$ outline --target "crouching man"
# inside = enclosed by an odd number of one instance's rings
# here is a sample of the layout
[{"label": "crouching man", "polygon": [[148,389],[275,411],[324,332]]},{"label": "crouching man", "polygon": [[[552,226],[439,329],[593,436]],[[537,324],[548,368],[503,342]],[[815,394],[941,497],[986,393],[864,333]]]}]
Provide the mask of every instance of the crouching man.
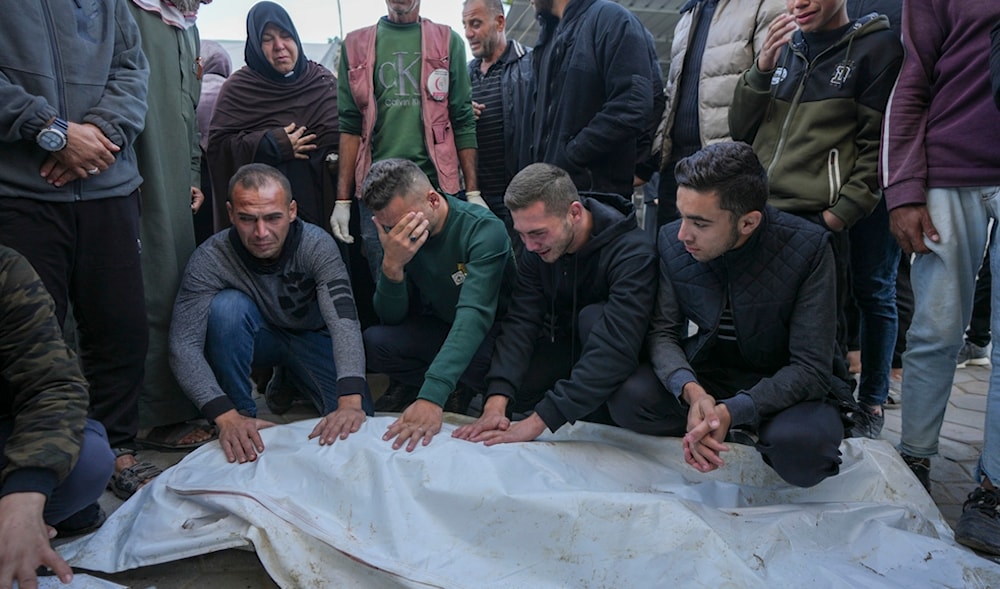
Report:
[{"label": "crouching man", "polygon": [[87,384],[77,359],[64,342],[53,300],[30,264],[14,250],[0,246],[0,586],[35,587],[38,566],[50,567],[64,584],[72,579],[71,567],[50,547],[50,539],[57,531],[62,537],[89,532],[102,524],[106,516],[97,502],[113,472],[114,458],[103,425],[87,418],[89,401]]},{"label": "crouching man", "polygon": [[[665,404],[660,409],[666,432],[684,437],[685,460],[698,471],[707,472],[723,466],[722,453],[729,449],[724,440],[732,427],[757,435],[756,448],[764,459],[786,482],[805,488],[839,472],[839,447],[844,431],[836,399],[849,394],[844,383],[833,376],[836,322],[834,263],[827,233],[822,227],[767,206],[768,184],[765,170],[749,145],[729,142],[711,145],[676,164],[677,204],[681,219],[663,227],[659,233],[660,281],[649,344],[656,381],[629,390],[664,389]],[[689,336],[689,321],[698,328]],[[635,378],[652,375],[640,370]]]},{"label": "crouching man", "polygon": [[[504,198],[526,250],[518,260],[518,279],[508,312],[503,319],[487,378],[487,398],[481,418],[454,431],[453,437],[490,444],[533,440],[547,429],[554,432],[566,423],[582,419],[613,424],[644,433],[655,433],[660,424],[644,417],[650,413],[644,402],[619,390],[637,368],[656,292],[656,253],[651,242],[638,227],[631,203],[616,194],[579,194],[569,174],[556,166],[542,163],[527,166],[512,179]],[[522,414],[533,411],[532,415],[511,425],[506,413]]]},{"label": "crouching man", "polygon": [[394,439],[393,448],[411,451],[420,443],[427,445],[442,426],[442,409],[464,414],[472,394],[484,392],[483,380],[488,369],[498,326],[495,322],[507,304],[516,277],[510,242],[503,223],[488,209],[438,193],[420,168],[409,160],[389,159],[373,164],[362,189],[362,203],[375,214],[371,220],[362,220],[376,225],[384,254],[377,278],[374,306],[383,324],[369,327],[364,334],[369,369],[388,374],[397,384],[378,400],[394,397],[395,406],[381,405],[380,410],[403,412],[399,419],[389,426],[384,439]]},{"label": "crouching man", "polygon": [[242,166],[230,180],[227,207],[232,227],[211,237],[197,249],[188,263],[175,304],[170,333],[170,360],[175,376],[189,398],[219,429],[219,439],[229,461],[253,461],[264,448],[258,430],[273,424],[257,419],[250,376],[252,366],[275,367],[283,373],[284,385],[307,397],[324,416],[309,436],[326,445],[357,431],[373,409],[365,378],[365,363],[361,332],[347,271],[333,239],[318,227],[299,220],[288,180],[276,169],[261,163]]}]

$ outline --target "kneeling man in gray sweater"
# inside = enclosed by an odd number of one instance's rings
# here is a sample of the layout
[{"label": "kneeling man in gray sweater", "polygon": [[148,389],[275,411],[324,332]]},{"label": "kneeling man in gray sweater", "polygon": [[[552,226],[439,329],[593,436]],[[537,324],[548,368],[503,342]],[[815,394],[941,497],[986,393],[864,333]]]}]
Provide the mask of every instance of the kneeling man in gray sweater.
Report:
[{"label": "kneeling man in gray sweater", "polygon": [[257,418],[250,377],[252,366],[276,366],[289,386],[308,397],[324,417],[308,437],[328,445],[357,431],[373,408],[365,377],[365,359],[360,326],[347,271],[333,239],[318,227],[298,219],[288,180],[275,168],[260,163],[241,166],[229,183],[227,208],[233,226],[209,238],[194,253],[188,263],[175,304],[170,333],[170,362],[176,378],[190,399],[219,429],[219,440],[230,462],[254,461],[264,449],[258,430],[273,424]]}]

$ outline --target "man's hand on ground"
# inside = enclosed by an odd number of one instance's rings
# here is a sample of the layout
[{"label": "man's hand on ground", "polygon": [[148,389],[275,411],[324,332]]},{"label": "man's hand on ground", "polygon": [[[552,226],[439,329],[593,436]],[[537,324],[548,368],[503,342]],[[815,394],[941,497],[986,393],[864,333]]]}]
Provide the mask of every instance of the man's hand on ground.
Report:
[{"label": "man's hand on ground", "polygon": [[506,431],[512,423],[506,416],[506,408],[508,400],[504,395],[493,395],[488,398],[485,404],[482,415],[474,422],[460,427],[453,431],[452,437],[473,442],[483,442],[485,433],[497,431]]},{"label": "man's hand on ground", "polygon": [[0,499],[0,548],[0,588],[10,588],[15,581],[23,589],[37,589],[36,569],[40,566],[50,567],[63,584],[72,582],[72,568],[51,548],[50,538],[54,536],[54,530],[44,524],[43,515],[46,499],[45,494],[33,492],[20,492],[9,494]]},{"label": "man's hand on ground", "polygon": [[330,413],[323,417],[308,436],[309,440],[319,437],[319,445],[332,445],[338,438],[344,440],[352,433],[356,433],[367,418],[361,406],[361,394],[340,397],[337,410]]},{"label": "man's hand on ground", "polygon": [[511,443],[532,441],[544,432],[547,426],[537,414],[533,414],[525,419],[511,424],[506,430],[495,430],[484,432],[480,437],[486,446],[490,446],[503,443]]},{"label": "man's hand on ground", "polygon": [[399,449],[406,443],[406,452],[412,452],[419,442],[426,446],[441,429],[443,411],[441,407],[427,400],[418,399],[407,408],[396,421],[391,424],[383,436],[383,440],[388,441],[394,438],[393,449]]},{"label": "man's hand on ground", "polygon": [[238,413],[234,408],[224,413],[215,418],[219,431],[219,440],[229,462],[235,462],[244,463],[248,461],[255,461],[259,453],[264,451],[264,445],[258,431],[276,424],[260,419],[245,417]]}]

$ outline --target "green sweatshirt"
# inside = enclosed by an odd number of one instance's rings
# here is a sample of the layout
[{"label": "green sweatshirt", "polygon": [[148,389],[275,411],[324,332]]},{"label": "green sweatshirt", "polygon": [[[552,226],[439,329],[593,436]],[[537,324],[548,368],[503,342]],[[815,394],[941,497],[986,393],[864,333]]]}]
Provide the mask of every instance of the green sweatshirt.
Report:
[{"label": "green sweatshirt", "polygon": [[410,312],[410,296],[417,296],[433,316],[452,325],[447,338],[428,369],[418,397],[443,406],[500,312],[505,311],[516,276],[516,272],[509,239],[503,223],[487,209],[446,196],[449,210],[443,229],[439,234],[429,238],[404,269],[404,282],[394,282],[379,273],[373,307],[386,325],[400,324]]},{"label": "green sweatshirt", "polygon": [[[376,50],[374,85],[377,116],[371,142],[372,162],[393,158],[403,158],[414,162],[423,170],[434,186],[438,186],[437,174],[424,142],[423,120],[421,114],[421,96],[425,89],[421,76],[421,31],[419,23],[397,24],[383,18],[378,21],[375,44]],[[461,37],[452,31],[449,47],[449,112],[454,131],[456,150],[477,148],[475,119],[471,106],[471,83],[465,64],[465,47]],[[355,102],[349,84],[351,66],[348,62],[346,51],[341,51],[338,78],[338,100],[340,132],[352,135],[362,135],[362,113]]]}]

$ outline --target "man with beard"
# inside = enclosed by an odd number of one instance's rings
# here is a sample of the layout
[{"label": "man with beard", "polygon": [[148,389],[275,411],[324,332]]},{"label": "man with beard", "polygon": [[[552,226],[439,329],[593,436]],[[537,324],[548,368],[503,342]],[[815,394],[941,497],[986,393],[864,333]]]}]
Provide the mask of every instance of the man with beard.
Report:
[{"label": "man with beard", "polygon": [[[344,40],[339,66],[338,98],[340,135],[337,201],[331,219],[332,232],[341,242],[354,243],[349,231],[352,200],[357,199],[372,162],[395,158],[407,159],[418,164],[436,188],[447,194],[459,194],[462,175],[469,200],[486,207],[477,191],[476,170],[476,125],[472,108],[469,78],[464,68],[465,50],[461,37],[446,26],[419,17],[420,0],[386,0],[388,14],[375,25],[350,32]],[[382,255],[380,242],[375,226],[369,220],[373,213],[359,201],[360,228],[364,249],[372,276],[378,276]]]},{"label": "man with beard", "polygon": [[[554,431],[579,419],[609,423],[644,433],[654,433],[647,428],[658,425],[643,419],[652,410],[619,390],[637,367],[654,300],[656,280],[656,259],[654,246],[637,224],[632,203],[615,194],[579,194],[568,173],[554,165],[530,164],[513,178],[504,197],[525,248],[518,265],[518,280],[500,331],[487,377],[486,401],[481,419],[455,430],[453,437],[489,444],[535,440],[546,429]],[[523,414],[534,411],[532,415],[511,425],[507,413]]]},{"label": "man with beard", "polygon": [[180,389],[171,372],[168,359],[168,333],[172,309],[184,266],[195,247],[193,212],[197,212],[204,200],[200,187],[201,166],[196,111],[201,86],[199,33],[195,23],[202,0],[132,0],[129,7],[140,31],[144,53],[149,61],[151,74],[144,131],[136,140],[137,163],[143,180],[141,188],[142,205],[141,226],[143,279],[149,330],[149,346],[145,364],[145,376],[139,401],[141,430],[138,439],[142,445],[169,450],[190,450],[213,438],[212,428],[204,424],[186,423],[200,415]]},{"label": "man with beard", "polygon": [[322,417],[308,438],[319,438],[320,445],[331,444],[357,431],[372,408],[366,381],[362,335],[346,269],[333,239],[320,228],[299,219],[288,178],[267,164],[255,163],[242,166],[231,179],[226,206],[233,226],[210,237],[192,255],[179,289],[170,330],[170,362],[179,384],[204,416],[217,424],[220,444],[230,462],[253,462],[264,449],[258,430],[274,424],[257,418],[257,405],[252,397],[251,368],[263,366],[280,367],[290,387],[310,400]]},{"label": "man with beard", "polygon": [[[682,218],[663,227],[659,233],[660,283],[649,340],[652,368],[641,366],[626,388],[637,401],[655,396],[656,403],[646,401],[660,421],[659,435],[684,436],[685,461],[702,473],[724,466],[725,442],[732,427],[743,430],[742,442],[759,436],[755,446],[765,461],[788,483],[807,488],[839,472],[839,448],[844,432],[837,403],[830,400],[851,396],[844,383],[833,376],[835,309],[834,302],[834,264],[827,231],[815,224],[766,205],[769,187],[765,171],[749,144],[725,142],[706,147],[676,164],[677,204]],[[690,334],[689,322],[698,328]]]},{"label": "man with beard", "polygon": [[478,153],[477,178],[480,190],[491,211],[505,223],[516,251],[521,251],[521,243],[514,230],[509,211],[503,203],[503,195],[510,180],[525,165],[519,159],[526,151],[524,146],[531,134],[526,122],[530,114],[533,78],[530,51],[515,40],[508,41],[505,34],[506,23],[501,0],[466,0],[463,13],[465,33],[474,57],[469,63],[469,73],[472,84],[473,106],[477,113],[477,133]]},{"label": "man with beard", "polygon": [[532,124],[532,137],[526,161],[551,163],[567,171],[579,190],[618,194],[629,199],[633,191],[639,138],[644,137],[659,120],[654,120],[654,92],[662,93],[661,83],[654,88],[654,67],[647,33],[636,17],[620,5],[609,0],[535,0],[534,4],[542,28],[532,56],[537,85]]}]

